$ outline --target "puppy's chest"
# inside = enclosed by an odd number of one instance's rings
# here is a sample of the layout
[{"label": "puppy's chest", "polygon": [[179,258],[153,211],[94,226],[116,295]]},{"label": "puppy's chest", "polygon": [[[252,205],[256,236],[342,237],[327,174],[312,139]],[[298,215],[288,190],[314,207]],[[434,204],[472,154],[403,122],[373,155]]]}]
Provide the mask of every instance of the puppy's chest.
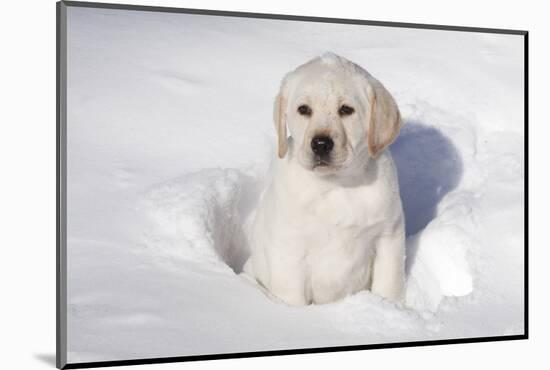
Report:
[{"label": "puppy's chest", "polygon": [[303,208],[303,222],[307,222],[318,227],[325,227],[327,231],[333,230],[341,234],[342,231],[359,232],[360,230],[379,223],[382,217],[380,210],[381,205],[380,197],[373,196],[373,194],[366,189],[356,188],[352,189],[338,188],[316,194],[303,194],[300,200],[296,205]]}]

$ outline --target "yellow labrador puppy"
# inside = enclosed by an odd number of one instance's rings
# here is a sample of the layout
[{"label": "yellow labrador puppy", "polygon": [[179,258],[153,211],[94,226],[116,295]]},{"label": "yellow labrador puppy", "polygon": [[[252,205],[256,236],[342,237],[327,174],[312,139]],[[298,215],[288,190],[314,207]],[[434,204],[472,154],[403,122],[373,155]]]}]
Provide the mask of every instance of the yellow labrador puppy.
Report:
[{"label": "yellow labrador puppy", "polygon": [[400,114],[394,99],[381,83],[359,66],[335,54],[327,53],[299,67],[285,76],[274,105],[274,117],[278,140],[278,157],[275,161],[270,182],[262,197],[251,226],[250,235],[251,256],[245,266],[245,272],[254,277],[272,294],[290,305],[301,305],[330,302],[362,290],[367,289],[386,298],[398,301],[402,299],[404,282],[405,236],[404,219],[396,171],[391,155],[385,149],[398,135],[401,124]]}]

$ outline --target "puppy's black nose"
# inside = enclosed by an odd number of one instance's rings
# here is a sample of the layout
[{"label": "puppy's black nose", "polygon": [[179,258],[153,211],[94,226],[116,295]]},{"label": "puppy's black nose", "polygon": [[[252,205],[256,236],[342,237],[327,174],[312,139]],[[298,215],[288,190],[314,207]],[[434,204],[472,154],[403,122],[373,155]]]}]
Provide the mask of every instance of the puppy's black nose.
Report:
[{"label": "puppy's black nose", "polygon": [[326,136],[317,136],[312,139],[311,144],[312,151],[316,154],[321,156],[329,154],[332,150],[334,146],[334,142],[333,141],[330,137]]}]

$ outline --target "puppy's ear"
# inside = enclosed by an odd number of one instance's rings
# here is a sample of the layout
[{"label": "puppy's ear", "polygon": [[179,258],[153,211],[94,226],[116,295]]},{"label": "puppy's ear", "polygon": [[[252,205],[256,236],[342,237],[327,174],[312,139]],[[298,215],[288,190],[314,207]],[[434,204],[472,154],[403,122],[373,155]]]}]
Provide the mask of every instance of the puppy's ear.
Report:
[{"label": "puppy's ear", "polygon": [[274,106],[274,120],[278,143],[278,154],[279,158],[284,158],[288,150],[287,130],[286,117],[286,102],[287,100],[281,88],[281,90],[275,99]]},{"label": "puppy's ear", "polygon": [[371,76],[368,77],[368,92],[370,107],[370,113],[367,131],[368,149],[369,153],[373,158],[377,158],[380,153],[389,145],[393,142],[398,135],[402,124],[401,116],[399,110],[395,101],[391,95],[382,84]]}]

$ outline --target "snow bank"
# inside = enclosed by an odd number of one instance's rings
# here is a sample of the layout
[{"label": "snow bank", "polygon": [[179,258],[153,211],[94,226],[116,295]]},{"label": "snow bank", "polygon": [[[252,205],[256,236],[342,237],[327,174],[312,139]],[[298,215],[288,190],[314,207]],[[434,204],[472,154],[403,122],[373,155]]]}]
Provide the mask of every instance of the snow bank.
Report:
[{"label": "snow bank", "polygon": [[143,210],[151,217],[154,226],[147,234],[147,244],[157,248],[158,253],[164,253],[171,257],[180,258],[200,264],[206,263],[216,265],[222,262],[237,272],[241,272],[248,253],[242,221],[246,215],[241,213],[249,210],[241,204],[241,194],[248,189],[243,189],[246,176],[235,169],[215,169],[200,171],[154,187],[144,195]]}]

